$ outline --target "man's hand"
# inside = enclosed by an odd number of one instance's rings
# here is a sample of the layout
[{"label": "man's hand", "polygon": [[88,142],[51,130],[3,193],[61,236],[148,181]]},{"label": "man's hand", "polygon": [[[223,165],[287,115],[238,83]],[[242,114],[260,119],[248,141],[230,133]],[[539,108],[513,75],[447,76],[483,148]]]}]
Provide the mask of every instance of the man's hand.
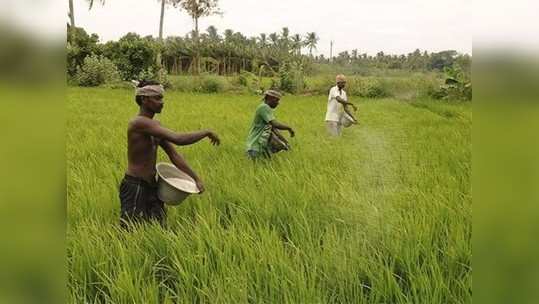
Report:
[{"label": "man's hand", "polygon": [[210,140],[213,145],[220,145],[220,140],[218,136],[214,132],[210,131],[208,131],[208,135],[207,136]]},{"label": "man's hand", "polygon": [[203,182],[200,180],[196,180],[195,182],[197,187],[199,190],[200,191],[199,194],[203,193],[205,190]]},{"label": "man's hand", "polygon": [[288,129],[288,130],[290,134],[291,137],[294,137],[295,135],[295,133],[293,129],[291,128]]}]

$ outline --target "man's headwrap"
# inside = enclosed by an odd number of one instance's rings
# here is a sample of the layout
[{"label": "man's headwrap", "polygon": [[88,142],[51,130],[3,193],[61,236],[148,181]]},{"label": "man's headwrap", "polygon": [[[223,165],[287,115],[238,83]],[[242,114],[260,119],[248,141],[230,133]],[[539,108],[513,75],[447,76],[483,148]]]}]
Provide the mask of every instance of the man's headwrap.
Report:
[{"label": "man's headwrap", "polygon": [[270,96],[275,97],[279,99],[281,99],[282,95],[281,93],[275,90],[270,90],[272,89],[265,91],[264,94],[266,96]]},{"label": "man's headwrap", "polygon": [[[136,87],[135,90],[135,95],[138,96],[147,96],[151,97],[156,96],[163,96],[165,91],[162,85],[146,85],[148,86],[140,87]],[[133,85],[137,86],[139,82],[135,81],[133,81]]]},{"label": "man's headwrap", "polygon": [[339,82],[346,82],[346,77],[344,75],[340,74],[336,76],[336,80],[337,84]]}]

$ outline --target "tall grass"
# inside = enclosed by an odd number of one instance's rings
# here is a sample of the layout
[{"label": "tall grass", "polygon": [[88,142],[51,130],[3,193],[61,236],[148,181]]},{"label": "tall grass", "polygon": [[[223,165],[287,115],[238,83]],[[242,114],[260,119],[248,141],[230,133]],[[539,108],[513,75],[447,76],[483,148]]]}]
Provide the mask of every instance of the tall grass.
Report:
[{"label": "tall grass", "polygon": [[[69,303],[110,303],[471,303],[471,239],[470,140],[471,110],[469,104],[454,105],[436,102],[401,103],[391,99],[378,100],[362,99],[360,106],[360,125],[346,130],[339,140],[327,138],[324,127],[325,96],[298,97],[285,96],[276,112],[277,118],[292,125],[298,134],[291,141],[293,151],[276,155],[272,161],[253,163],[244,157],[244,142],[258,98],[246,95],[166,93],[164,113],[158,117],[165,126],[182,131],[211,127],[222,137],[222,145],[216,148],[205,142],[179,149],[205,181],[207,190],[203,195],[189,197],[181,206],[168,208],[168,229],[146,225],[127,233],[118,229],[119,205],[117,188],[126,166],[126,129],[128,119],[138,111],[130,90],[70,88],[68,92],[67,152],[68,226],[67,238]],[[161,151],[158,160],[169,161]]]}]

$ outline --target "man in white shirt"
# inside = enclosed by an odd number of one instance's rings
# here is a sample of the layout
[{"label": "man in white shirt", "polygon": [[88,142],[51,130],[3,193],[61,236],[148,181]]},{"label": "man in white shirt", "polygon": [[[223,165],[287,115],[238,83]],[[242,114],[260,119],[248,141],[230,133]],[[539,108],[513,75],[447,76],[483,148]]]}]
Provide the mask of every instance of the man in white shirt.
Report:
[{"label": "man in white shirt", "polygon": [[332,87],[329,92],[327,110],[325,119],[327,128],[329,133],[333,136],[339,136],[342,130],[341,119],[344,113],[346,105],[352,106],[354,110],[357,110],[356,106],[348,101],[346,92],[344,90],[346,83],[346,79],[344,75],[340,74],[336,76],[336,86]]}]

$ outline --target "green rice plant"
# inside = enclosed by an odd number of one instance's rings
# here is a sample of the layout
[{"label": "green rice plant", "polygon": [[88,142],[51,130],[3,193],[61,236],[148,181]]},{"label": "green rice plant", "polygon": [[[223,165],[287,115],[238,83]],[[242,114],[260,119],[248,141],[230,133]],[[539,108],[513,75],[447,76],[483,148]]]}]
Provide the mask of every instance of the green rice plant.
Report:
[{"label": "green rice plant", "polygon": [[[68,218],[67,235],[68,303],[471,303],[472,288],[471,239],[471,104],[427,100],[402,103],[394,99],[360,99],[360,125],[345,129],[341,138],[327,138],[324,123],[327,95],[299,96],[285,95],[276,111],[277,118],[295,128],[297,137],[290,139],[293,151],[278,153],[272,160],[254,163],[245,157],[244,144],[254,111],[261,99],[256,96],[224,93],[206,94],[167,91],[164,111],[156,117],[167,127],[180,132],[212,127],[221,137],[223,143],[217,149],[206,142],[178,149],[203,179],[208,190],[203,194],[190,197],[177,207],[168,207],[167,229],[154,224],[143,225],[128,233],[118,228],[119,209],[118,188],[126,167],[126,129],[128,120],[137,113],[132,90],[96,88],[68,88],[66,141]],[[157,161],[169,161],[161,150]]]}]

